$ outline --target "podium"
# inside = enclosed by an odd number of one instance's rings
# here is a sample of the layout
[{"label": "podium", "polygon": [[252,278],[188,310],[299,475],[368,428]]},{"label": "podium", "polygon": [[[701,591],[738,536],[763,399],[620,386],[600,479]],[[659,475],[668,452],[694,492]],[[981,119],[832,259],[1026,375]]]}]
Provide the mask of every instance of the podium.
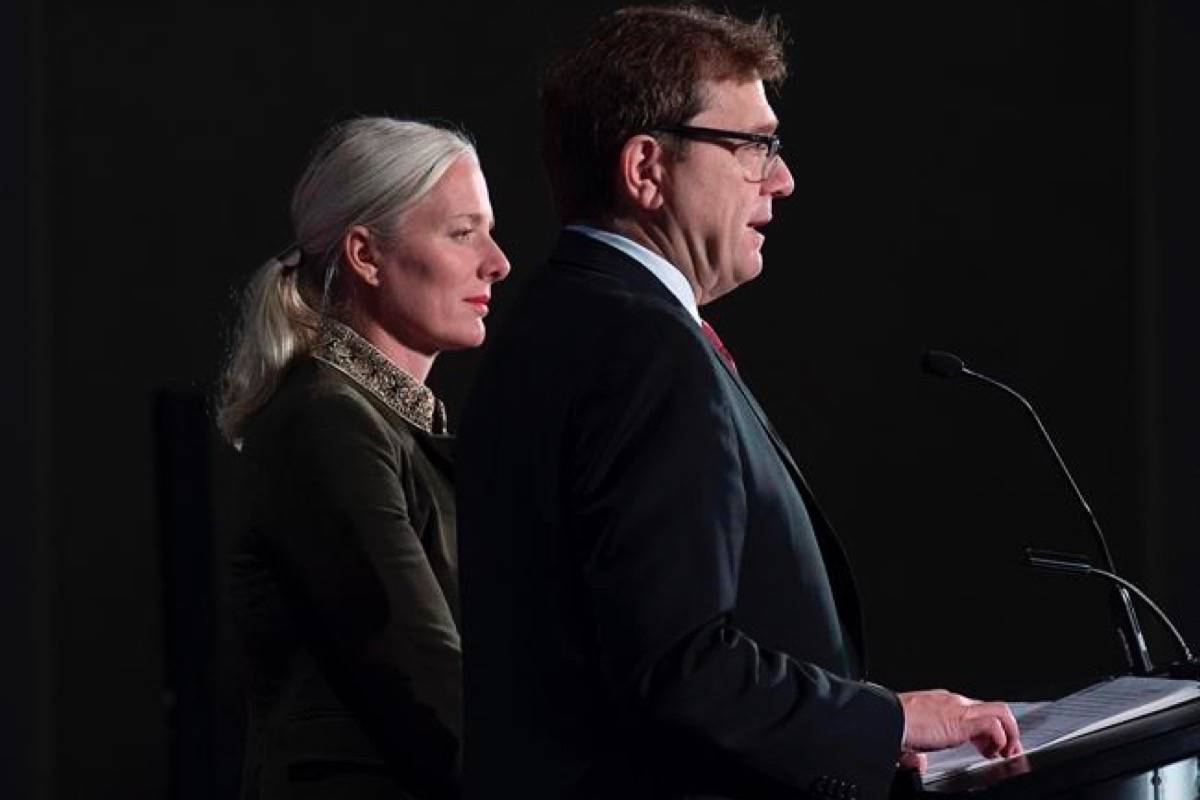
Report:
[{"label": "podium", "polygon": [[1200,700],[1196,700],[1068,741],[1049,749],[946,778],[925,786],[913,772],[899,775],[891,797],[895,800],[1036,800],[1043,798],[1061,800],[1197,800],[1200,796],[1200,773],[1197,768],[1200,751]]}]

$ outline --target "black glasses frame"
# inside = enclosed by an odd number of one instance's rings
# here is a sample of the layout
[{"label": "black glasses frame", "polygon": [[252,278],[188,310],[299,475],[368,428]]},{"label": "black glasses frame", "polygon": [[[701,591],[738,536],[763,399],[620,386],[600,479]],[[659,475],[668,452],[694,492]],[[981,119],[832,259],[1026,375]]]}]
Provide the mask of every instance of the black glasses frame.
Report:
[{"label": "black glasses frame", "polygon": [[759,180],[766,180],[773,164],[782,149],[782,140],[778,135],[757,133],[687,125],[657,127],[653,131],[695,140],[710,141],[717,139],[727,139],[745,143],[766,146],[767,150],[763,162],[762,174]]}]

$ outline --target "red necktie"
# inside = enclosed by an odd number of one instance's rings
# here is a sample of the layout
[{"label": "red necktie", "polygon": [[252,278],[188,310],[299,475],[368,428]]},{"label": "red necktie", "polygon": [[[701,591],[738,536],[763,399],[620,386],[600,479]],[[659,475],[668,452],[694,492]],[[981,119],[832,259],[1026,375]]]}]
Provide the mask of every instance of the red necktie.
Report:
[{"label": "red necktie", "polygon": [[717,352],[733,372],[736,374],[737,370],[736,364],[731,354],[725,346],[716,332],[713,328],[707,321],[701,320],[701,326],[704,335],[713,346]]}]

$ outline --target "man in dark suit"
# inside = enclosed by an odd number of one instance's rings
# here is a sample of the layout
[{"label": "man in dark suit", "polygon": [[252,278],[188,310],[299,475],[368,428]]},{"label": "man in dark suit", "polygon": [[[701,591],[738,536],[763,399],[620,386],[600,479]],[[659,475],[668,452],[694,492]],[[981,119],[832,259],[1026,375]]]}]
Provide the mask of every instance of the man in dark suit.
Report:
[{"label": "man in dark suit", "polygon": [[484,366],[461,428],[458,474],[465,687],[464,773],[467,796],[481,798],[884,797],[898,761],[918,764],[919,752],[974,739],[983,752],[1011,754],[1019,750],[1015,721],[1002,703],[977,703],[947,692],[895,693],[864,681],[862,627],[847,560],[796,465],[698,308],[760,273],[762,236],[775,200],[793,192],[793,178],[778,152],[777,122],[763,88],[784,75],[780,33],[768,20],[752,24],[692,7],[620,11],[601,22],[585,45],[552,66],[543,88],[547,160],[566,227],[547,267],[537,275]]}]

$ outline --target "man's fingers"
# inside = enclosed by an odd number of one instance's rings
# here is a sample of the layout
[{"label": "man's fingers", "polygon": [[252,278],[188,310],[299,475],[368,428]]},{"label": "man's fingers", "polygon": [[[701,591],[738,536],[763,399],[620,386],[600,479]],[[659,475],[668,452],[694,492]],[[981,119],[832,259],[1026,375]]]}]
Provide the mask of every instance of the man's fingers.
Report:
[{"label": "man's fingers", "polygon": [[1001,713],[998,718],[1005,730],[1007,742],[1001,754],[1008,758],[1022,753],[1018,723],[1007,704],[1001,703]]},{"label": "man's fingers", "polygon": [[[999,729],[999,735],[993,727],[985,734],[996,743],[995,751],[984,755],[1001,755],[1008,757],[1022,753],[1019,734],[1019,726],[1008,705],[1002,702],[988,702],[974,705],[967,714],[972,717],[978,718],[982,717],[992,720]],[[972,738],[983,753],[983,749],[974,734]]]},{"label": "man's fingers", "polygon": [[927,766],[927,757],[925,754],[912,751],[904,751],[900,754],[899,763],[900,767],[924,772]]},{"label": "man's fingers", "polygon": [[1002,752],[1008,743],[1004,727],[996,716],[992,716],[975,718],[971,722],[971,732],[970,739],[980,753],[986,757],[994,757]]}]

